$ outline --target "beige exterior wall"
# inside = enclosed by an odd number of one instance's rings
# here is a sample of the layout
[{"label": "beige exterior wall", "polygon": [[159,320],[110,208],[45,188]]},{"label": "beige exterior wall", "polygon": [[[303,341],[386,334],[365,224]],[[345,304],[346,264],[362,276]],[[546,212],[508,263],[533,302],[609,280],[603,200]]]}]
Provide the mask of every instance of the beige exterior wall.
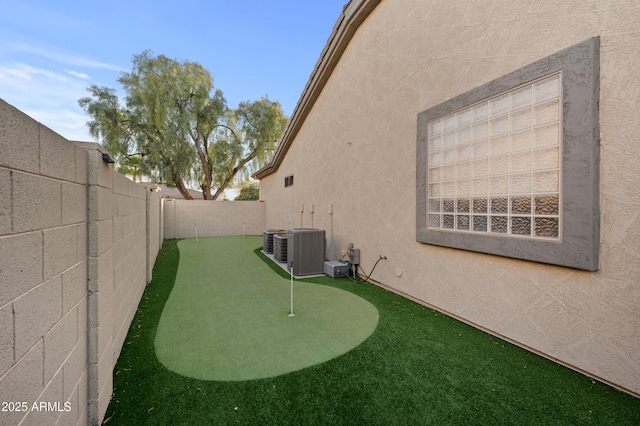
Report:
[{"label": "beige exterior wall", "polygon": [[[640,114],[640,5],[637,1],[524,1],[502,0],[491,2],[400,0],[383,0],[358,29],[299,131],[278,170],[261,181],[261,198],[267,202],[266,228],[286,228],[311,225],[327,230],[329,257],[333,260],[340,258],[351,241],[361,252],[362,268],[369,273],[380,254],[389,258],[379,263],[372,277],[375,281],[532,350],[634,394],[640,396],[640,161],[640,139],[637,118]],[[416,115],[424,110],[592,36],[601,36],[600,119],[601,145],[600,186],[601,220],[600,271],[588,272],[416,243]],[[285,189],[283,177],[294,174],[294,185]]]},{"label": "beige exterior wall", "polygon": [[[71,143],[0,99],[0,401],[27,402],[27,411],[0,412],[0,424],[100,424],[112,395],[112,372],[157,254],[161,238],[159,197],[115,172],[102,158],[102,151],[97,144]],[[63,412],[31,411],[32,404],[42,402],[57,403]],[[155,217],[147,221],[147,204]],[[147,252],[147,239],[153,242]],[[64,411],[66,402],[70,411]]]},{"label": "beige exterior wall", "polygon": [[198,237],[223,236],[254,235],[261,235],[265,229],[266,219],[265,203],[260,201],[223,201],[164,199],[164,235],[166,239],[177,238],[195,238],[197,229]]}]

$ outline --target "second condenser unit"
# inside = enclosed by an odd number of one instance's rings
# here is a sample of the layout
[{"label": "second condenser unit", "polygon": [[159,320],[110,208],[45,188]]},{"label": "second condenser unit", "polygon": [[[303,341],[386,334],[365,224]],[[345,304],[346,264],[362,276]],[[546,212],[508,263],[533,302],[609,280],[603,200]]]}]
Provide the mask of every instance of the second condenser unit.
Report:
[{"label": "second condenser unit", "polygon": [[265,253],[272,254],[274,249],[273,242],[273,237],[277,234],[287,232],[282,229],[270,229],[263,232],[263,250]]},{"label": "second condenser unit", "polygon": [[293,274],[297,276],[302,275],[306,275],[323,274],[323,269],[325,257],[325,230],[310,228],[295,228],[287,231],[287,268],[290,272],[293,267]]},{"label": "second condenser unit", "polygon": [[287,233],[280,233],[273,236],[273,255],[275,260],[280,263],[283,263],[287,261],[287,247],[288,237]]}]

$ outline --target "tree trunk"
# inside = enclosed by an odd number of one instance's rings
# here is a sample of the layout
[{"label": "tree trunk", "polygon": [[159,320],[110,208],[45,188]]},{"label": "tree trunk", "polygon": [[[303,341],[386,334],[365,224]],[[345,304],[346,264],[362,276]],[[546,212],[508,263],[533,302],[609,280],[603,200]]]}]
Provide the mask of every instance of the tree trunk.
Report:
[{"label": "tree trunk", "polygon": [[207,154],[203,149],[200,143],[196,142],[195,144],[197,149],[197,152],[201,162],[203,171],[205,178],[204,185],[201,185],[204,200],[211,200],[212,173],[207,160]]},{"label": "tree trunk", "polygon": [[193,200],[193,198],[188,190],[185,186],[180,175],[176,174],[174,176],[174,183],[181,194],[185,200]]},{"label": "tree trunk", "polygon": [[231,172],[226,178],[223,183],[219,186],[212,198],[213,200],[217,200],[217,199],[224,191],[231,181],[240,170],[250,161],[256,156],[257,150],[255,150],[248,155],[248,156],[241,160],[238,164]]}]

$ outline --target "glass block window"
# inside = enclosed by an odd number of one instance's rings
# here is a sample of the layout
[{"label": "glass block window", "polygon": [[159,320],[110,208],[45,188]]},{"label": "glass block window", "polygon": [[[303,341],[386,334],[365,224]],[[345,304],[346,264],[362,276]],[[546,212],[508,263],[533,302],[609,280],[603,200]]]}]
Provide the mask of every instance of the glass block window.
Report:
[{"label": "glass block window", "polygon": [[594,37],[583,41],[428,108],[417,114],[416,176],[416,242],[595,271],[599,266],[599,92],[599,37]]},{"label": "glass block window", "polygon": [[539,238],[557,240],[561,235],[561,157],[562,139],[560,130],[562,121],[561,73],[557,73],[427,122],[428,215],[427,228],[466,232],[478,232],[522,238]]}]

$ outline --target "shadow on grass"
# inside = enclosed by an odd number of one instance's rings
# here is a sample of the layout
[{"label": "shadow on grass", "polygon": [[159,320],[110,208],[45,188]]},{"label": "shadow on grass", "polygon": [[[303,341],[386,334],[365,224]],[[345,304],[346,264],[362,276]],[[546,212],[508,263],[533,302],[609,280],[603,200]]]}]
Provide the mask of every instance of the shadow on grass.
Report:
[{"label": "shadow on grass", "polygon": [[[114,371],[114,394],[103,423],[111,425],[197,425],[204,424],[297,425],[388,424],[543,425],[635,425],[640,424],[640,401],[632,397],[439,313],[370,284],[355,284],[346,279],[318,278],[304,280],[350,291],[374,304],[380,313],[378,328],[371,337],[350,352],[328,362],[274,378],[237,382],[220,382],[192,379],[170,372],[157,361],[153,348],[156,328],[164,305],[172,289],[179,260],[177,240],[165,241],[154,270],[153,281],[147,286]],[[256,254],[284,278],[289,276],[257,250]]]}]

